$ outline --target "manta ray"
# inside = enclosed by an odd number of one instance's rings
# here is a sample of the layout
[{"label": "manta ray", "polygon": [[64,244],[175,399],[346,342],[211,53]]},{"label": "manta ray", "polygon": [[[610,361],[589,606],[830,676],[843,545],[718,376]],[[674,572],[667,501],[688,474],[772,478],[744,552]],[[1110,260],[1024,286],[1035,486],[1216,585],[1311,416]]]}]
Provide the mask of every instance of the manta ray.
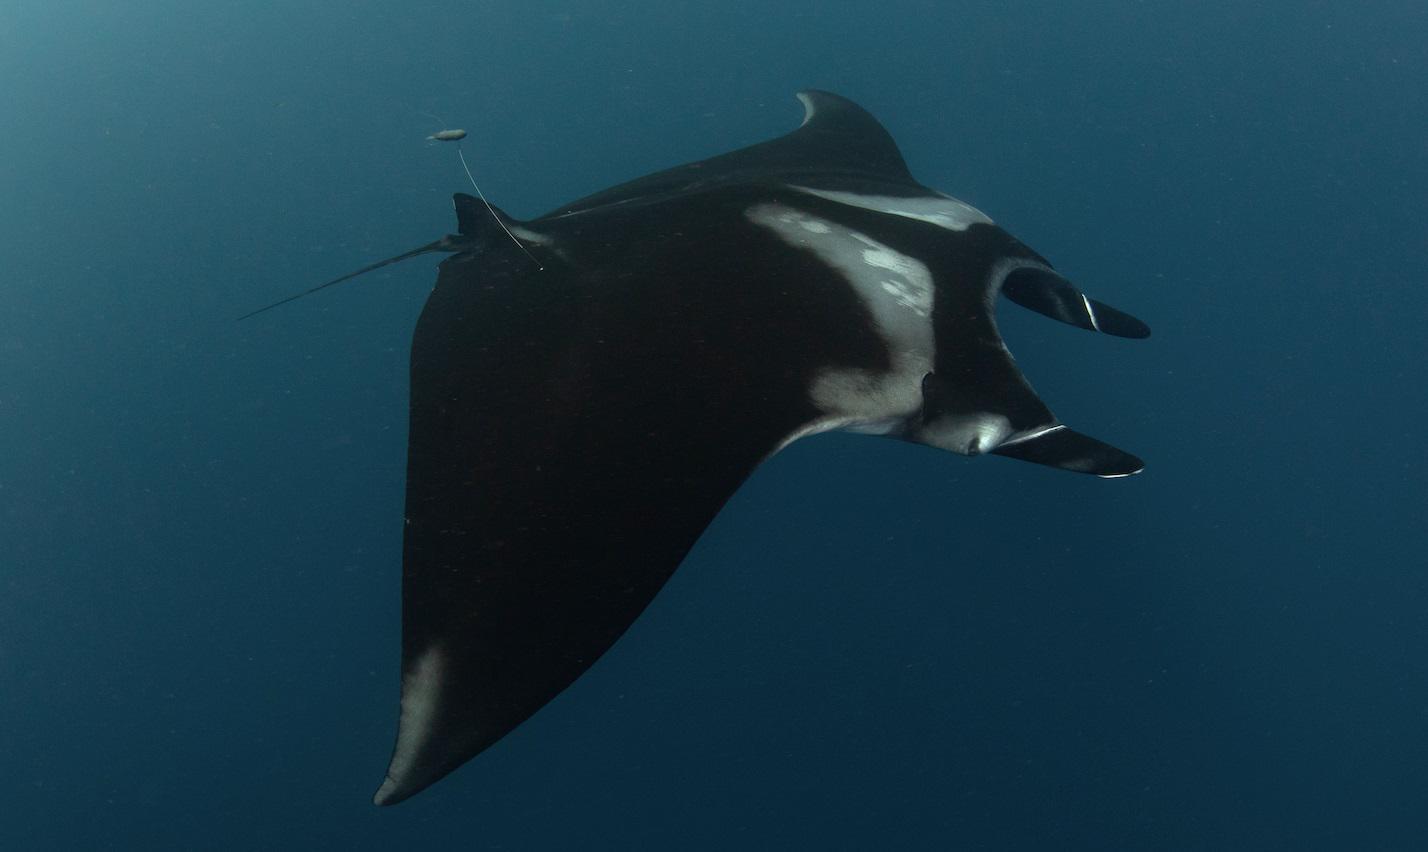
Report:
[{"label": "manta ray", "polygon": [[1080,328],[1133,339],[1149,336],[1146,324],[1083,294],[1041,257],[974,207],[917,183],[889,133],[867,111],[834,93],[803,91],[803,124],[782,137],[622,183],[525,222],[464,194],[453,196],[458,232],[323,285],[430,251],[447,253],[415,329],[410,359],[410,412],[402,577],[402,656],[400,718],[394,751],[374,803],[392,805],[423,790],[499,740],[559,694],[607,651],[648,605],[725,502],[760,463],[801,437],[837,429],[888,436],[969,456],[994,455],[1110,478],[1138,473],[1140,459],[1062,425],[1031,388],[1001,338],[994,318],[998,297]]}]

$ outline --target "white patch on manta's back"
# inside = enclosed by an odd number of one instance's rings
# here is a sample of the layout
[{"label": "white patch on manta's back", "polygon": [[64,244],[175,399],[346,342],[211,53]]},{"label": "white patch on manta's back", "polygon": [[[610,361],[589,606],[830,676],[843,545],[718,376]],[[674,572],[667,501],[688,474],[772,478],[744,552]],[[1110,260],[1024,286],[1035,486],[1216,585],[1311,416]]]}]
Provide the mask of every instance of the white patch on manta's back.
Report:
[{"label": "white patch on manta's back", "polygon": [[509,228],[510,233],[524,242],[541,245],[548,244],[551,240],[548,235],[541,234],[518,225],[511,225]]},{"label": "white patch on manta's back", "polygon": [[931,316],[934,290],[931,273],[926,265],[860,232],[782,204],[758,204],[745,211],[748,220],[771,231],[788,245],[810,252],[842,277],[869,309],[878,332],[886,345],[891,365],[887,370],[829,369],[820,374],[809,389],[810,399],[826,416],[787,438],[780,448],[808,434],[842,428],[881,433],[892,431],[907,417],[921,411],[921,380],[930,371],[935,350]]},{"label": "white patch on manta's back", "polygon": [[932,282],[926,266],[915,260],[899,253],[857,232],[849,231],[850,235],[866,247],[862,254],[863,262],[870,267],[888,270],[892,275],[879,281],[879,287],[898,304],[921,317],[929,317],[932,309]]},{"label": "white patch on manta's back", "polygon": [[877,212],[925,222],[953,231],[962,231],[974,224],[992,224],[992,220],[979,210],[957,199],[943,195],[908,197],[869,195],[796,186],[792,189],[831,201]]},{"label": "white patch on manta's back", "polygon": [[410,774],[430,732],[438,704],[445,665],[444,654],[439,646],[432,646],[423,653],[403,678],[397,742],[385,780],[375,795],[374,800],[380,806],[398,786],[398,780]]}]

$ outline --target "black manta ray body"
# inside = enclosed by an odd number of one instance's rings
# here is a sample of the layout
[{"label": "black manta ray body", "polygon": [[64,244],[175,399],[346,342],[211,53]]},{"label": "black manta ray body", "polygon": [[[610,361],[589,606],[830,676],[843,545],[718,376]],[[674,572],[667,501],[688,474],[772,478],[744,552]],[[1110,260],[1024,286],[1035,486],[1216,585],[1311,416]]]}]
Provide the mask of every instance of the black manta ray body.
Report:
[{"label": "black manta ray body", "polygon": [[376,804],[395,804],[424,789],[507,734],[573,682],[618,639],[656,594],[727,499],[760,463],[799,437],[836,428],[888,435],[968,455],[994,454],[1111,478],[1139,472],[1139,459],[1064,427],[1035,395],[1003,343],[993,317],[997,296],[1082,328],[1131,338],[1149,335],[1143,323],[1083,295],[1044,260],[976,209],[915,182],[888,132],[861,107],[830,93],[807,91],[803,125],[781,138],[634,180],[528,221],[503,220],[530,254],[511,242],[486,207],[467,194],[454,196],[460,232],[371,268],[428,251],[449,251],[416,328],[411,355],[410,428],[404,540],[402,694],[398,737]]}]

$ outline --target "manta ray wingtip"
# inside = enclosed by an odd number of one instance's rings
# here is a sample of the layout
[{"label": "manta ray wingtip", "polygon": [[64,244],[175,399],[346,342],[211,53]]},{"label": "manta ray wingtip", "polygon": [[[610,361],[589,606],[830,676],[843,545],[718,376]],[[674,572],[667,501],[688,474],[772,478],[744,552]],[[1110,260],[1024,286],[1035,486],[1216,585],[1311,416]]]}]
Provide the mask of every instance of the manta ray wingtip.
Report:
[{"label": "manta ray wingtip", "polygon": [[406,796],[399,796],[397,782],[389,774],[375,793],[372,800],[375,806],[386,806],[398,803]]},{"label": "manta ray wingtip", "polygon": [[432,774],[413,773],[404,775],[399,771],[393,775],[393,769],[389,768],[381,784],[373,795],[372,800],[373,804],[379,807],[391,806],[403,802],[421,792],[445,775],[448,771],[443,771]]}]

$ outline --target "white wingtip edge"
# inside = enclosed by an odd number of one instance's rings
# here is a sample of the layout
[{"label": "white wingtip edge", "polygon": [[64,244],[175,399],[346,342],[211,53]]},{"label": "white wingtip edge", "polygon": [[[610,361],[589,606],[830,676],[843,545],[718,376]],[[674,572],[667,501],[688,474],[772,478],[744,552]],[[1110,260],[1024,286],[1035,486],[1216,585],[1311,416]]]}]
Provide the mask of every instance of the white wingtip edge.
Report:
[{"label": "white wingtip edge", "polygon": [[433,646],[425,651],[404,675],[402,686],[401,707],[396,744],[384,781],[373,797],[374,804],[381,806],[399,801],[406,797],[406,787],[431,734],[438,704],[445,665],[445,659],[439,646]]},{"label": "white wingtip edge", "polygon": [[803,120],[799,126],[806,125],[812,118],[815,112],[816,108],[814,101],[809,93],[800,91],[795,95],[803,105],[805,112]]}]

